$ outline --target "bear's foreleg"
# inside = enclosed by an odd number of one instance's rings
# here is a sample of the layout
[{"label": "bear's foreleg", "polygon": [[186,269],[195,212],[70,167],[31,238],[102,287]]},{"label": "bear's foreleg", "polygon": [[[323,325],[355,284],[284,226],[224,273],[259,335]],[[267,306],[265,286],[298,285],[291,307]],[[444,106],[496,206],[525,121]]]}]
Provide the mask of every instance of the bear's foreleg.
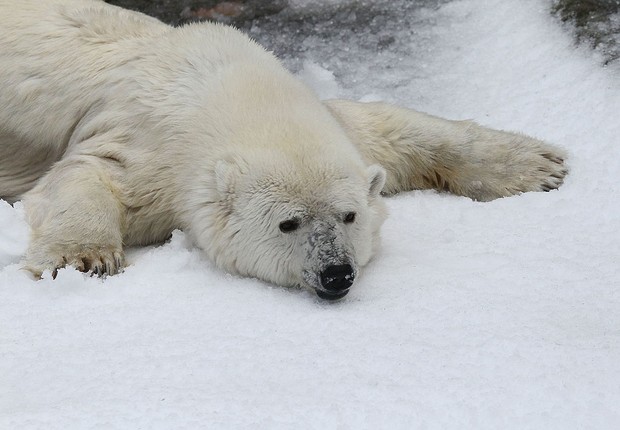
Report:
[{"label": "bear's foreleg", "polygon": [[58,162],[38,183],[35,187],[24,196],[24,203],[28,220],[32,229],[31,241],[26,255],[25,268],[40,277],[44,270],[52,270],[54,277],[57,269],[66,266],[73,266],[82,271],[98,275],[118,273],[123,266],[122,233],[125,213],[114,184],[113,171],[107,164],[115,162],[88,156],[73,156]]},{"label": "bear's foreleg", "polygon": [[380,164],[387,170],[387,178],[383,193],[390,194],[416,189],[435,189],[469,197],[476,200],[485,201],[530,191],[547,191],[558,188],[568,171],[564,164],[565,155],[562,150],[539,140],[520,134],[489,129],[468,121],[452,121],[384,103],[361,103],[342,100],[331,100],[324,103],[344,128],[367,162]]}]

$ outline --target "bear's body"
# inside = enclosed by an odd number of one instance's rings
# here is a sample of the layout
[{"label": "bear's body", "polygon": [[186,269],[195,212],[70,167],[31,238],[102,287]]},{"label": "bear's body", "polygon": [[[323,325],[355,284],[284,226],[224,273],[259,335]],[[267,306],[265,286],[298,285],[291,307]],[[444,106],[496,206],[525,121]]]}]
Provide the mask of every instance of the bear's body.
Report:
[{"label": "bear's body", "polygon": [[379,103],[364,104],[339,100],[323,103],[281,66],[278,60],[233,28],[205,23],[175,29],[147,16],[92,0],[0,1],[0,197],[10,200],[23,198],[33,234],[25,265],[37,275],[68,264],[97,273],[116,273],[122,267],[123,245],[147,244],[165,240],[174,228],[185,229],[218,266],[228,271],[284,285],[305,284],[327,298],[339,298],[347,292],[360,266],[367,264],[378,241],[378,230],[385,216],[380,194],[432,187],[485,201],[522,192],[557,189],[566,173],[560,150],[525,136],[486,129],[469,122],[454,122]]}]

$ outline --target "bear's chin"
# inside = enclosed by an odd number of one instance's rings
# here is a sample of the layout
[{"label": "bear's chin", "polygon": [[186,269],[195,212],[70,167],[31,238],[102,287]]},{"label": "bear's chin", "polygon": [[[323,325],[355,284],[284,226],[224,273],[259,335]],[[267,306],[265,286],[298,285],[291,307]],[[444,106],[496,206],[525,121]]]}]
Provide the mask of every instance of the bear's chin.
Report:
[{"label": "bear's chin", "polygon": [[326,300],[333,301],[341,299],[347,295],[349,291],[349,290],[342,291],[337,293],[331,293],[316,289],[315,291],[319,298]]}]

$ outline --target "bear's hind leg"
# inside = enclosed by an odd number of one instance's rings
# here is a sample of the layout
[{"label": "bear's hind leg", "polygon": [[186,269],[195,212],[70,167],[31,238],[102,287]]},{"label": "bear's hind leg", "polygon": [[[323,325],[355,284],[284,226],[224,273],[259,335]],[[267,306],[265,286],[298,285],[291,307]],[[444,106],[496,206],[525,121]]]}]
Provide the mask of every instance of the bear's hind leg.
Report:
[{"label": "bear's hind leg", "polygon": [[28,220],[32,229],[32,236],[26,256],[25,268],[40,278],[44,270],[52,270],[54,277],[57,269],[66,266],[73,266],[80,270],[98,275],[119,273],[123,264],[123,253],[122,244],[125,210],[119,199],[113,176],[115,172],[109,161],[90,156],[75,156],[60,161],[46,174],[32,190],[25,194],[24,203]]},{"label": "bear's hind leg", "polygon": [[482,201],[486,201],[530,191],[547,191],[558,188],[568,171],[564,163],[565,155],[562,150],[539,140],[524,135],[485,128],[470,121],[452,121],[383,103],[360,103],[343,100],[326,101],[327,106],[346,131],[367,162],[380,164],[386,169],[387,178],[383,193],[390,194],[416,189],[436,189]]}]

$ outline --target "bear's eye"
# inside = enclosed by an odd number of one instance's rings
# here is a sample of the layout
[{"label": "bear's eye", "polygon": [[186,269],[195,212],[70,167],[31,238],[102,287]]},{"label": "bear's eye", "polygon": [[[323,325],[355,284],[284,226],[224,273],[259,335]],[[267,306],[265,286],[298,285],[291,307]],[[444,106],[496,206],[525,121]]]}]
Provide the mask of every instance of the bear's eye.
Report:
[{"label": "bear's eye", "polygon": [[284,221],[279,224],[279,227],[282,232],[287,233],[297,230],[299,226],[299,221],[294,219],[290,220]]},{"label": "bear's eye", "polygon": [[343,221],[345,222],[343,223],[352,223],[355,221],[356,213],[354,212],[350,212],[346,214]]}]

